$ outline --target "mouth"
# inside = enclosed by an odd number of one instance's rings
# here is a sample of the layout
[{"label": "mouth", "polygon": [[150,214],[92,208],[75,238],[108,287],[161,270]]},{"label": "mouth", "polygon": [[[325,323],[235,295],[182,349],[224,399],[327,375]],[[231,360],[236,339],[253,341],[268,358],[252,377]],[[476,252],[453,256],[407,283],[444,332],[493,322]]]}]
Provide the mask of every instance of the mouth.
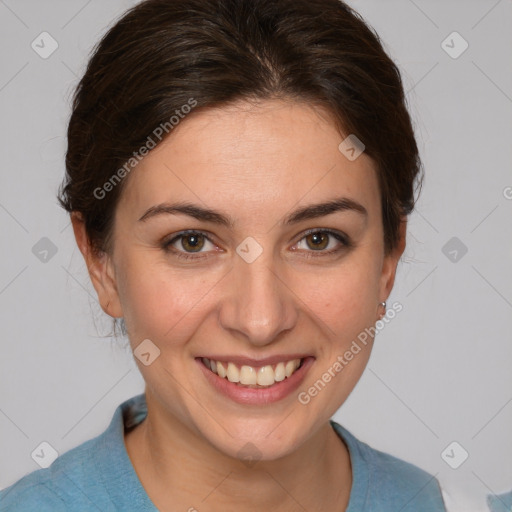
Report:
[{"label": "mouth", "polygon": [[272,386],[277,382],[281,382],[290,377],[300,368],[303,363],[305,358],[298,358],[282,361],[272,365],[257,366],[249,365],[240,365],[230,361],[218,361],[203,357],[201,360],[205,367],[218,376],[240,386],[256,389],[261,388],[268,388]]},{"label": "mouth", "polygon": [[213,387],[217,391],[238,403],[260,405],[278,401],[286,397],[299,387],[306,375],[315,360],[313,356],[285,356],[258,361],[241,358],[226,359],[213,357],[199,357],[195,358],[206,379]]}]

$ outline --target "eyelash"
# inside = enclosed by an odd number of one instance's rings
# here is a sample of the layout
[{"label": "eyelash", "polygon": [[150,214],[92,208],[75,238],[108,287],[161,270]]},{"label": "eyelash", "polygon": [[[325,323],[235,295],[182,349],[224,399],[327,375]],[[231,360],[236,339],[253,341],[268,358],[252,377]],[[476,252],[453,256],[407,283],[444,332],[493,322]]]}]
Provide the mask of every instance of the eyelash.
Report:
[{"label": "eyelash", "polygon": [[[325,257],[339,253],[341,250],[353,247],[353,244],[347,236],[329,229],[311,229],[304,232],[301,238],[296,242],[297,244],[309,235],[317,233],[322,233],[327,234],[333,237],[341,243],[341,247],[328,251],[319,251],[307,250],[303,257],[308,258]],[[163,250],[169,253],[173,253],[173,255],[180,259],[187,260],[201,260],[209,257],[207,254],[202,256],[193,255],[202,253],[188,253],[172,248],[172,244],[188,235],[197,234],[204,236],[210,243],[214,243],[205,232],[193,230],[186,230],[173,237],[171,240],[163,242],[162,247]]]}]

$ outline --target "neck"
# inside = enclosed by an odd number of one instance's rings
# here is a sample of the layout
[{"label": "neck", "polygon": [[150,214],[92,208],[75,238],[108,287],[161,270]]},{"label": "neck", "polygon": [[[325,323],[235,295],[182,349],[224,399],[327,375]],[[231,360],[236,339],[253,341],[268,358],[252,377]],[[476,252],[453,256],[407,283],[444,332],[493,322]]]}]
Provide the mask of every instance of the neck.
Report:
[{"label": "neck", "polygon": [[218,450],[176,418],[153,413],[153,402],[147,392],[148,415],[142,423],[125,435],[125,444],[132,463],[146,492],[160,511],[173,510],[186,510],[202,512],[224,508],[232,509],[236,507],[247,512],[260,510],[264,507],[272,507],[271,512],[289,510],[311,510],[344,511],[348,503],[352,481],[352,472],[347,448],[328,422],[294,452],[277,460],[248,463],[228,456]]}]

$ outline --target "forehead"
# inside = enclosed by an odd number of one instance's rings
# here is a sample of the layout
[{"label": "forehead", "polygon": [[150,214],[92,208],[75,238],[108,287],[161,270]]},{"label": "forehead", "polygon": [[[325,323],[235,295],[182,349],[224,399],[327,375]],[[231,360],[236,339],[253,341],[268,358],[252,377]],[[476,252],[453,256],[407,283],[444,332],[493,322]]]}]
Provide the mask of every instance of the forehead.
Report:
[{"label": "forehead", "polygon": [[364,203],[371,215],[380,206],[377,179],[373,161],[364,153],[352,162],[339,150],[339,146],[346,135],[340,134],[328,113],[308,104],[278,100],[268,100],[253,104],[242,102],[222,108],[201,110],[185,117],[164,141],[146,156],[129,175],[119,208],[128,207],[134,214],[157,203],[178,199],[186,199],[248,216],[265,213],[282,215],[283,209],[290,209],[299,202],[310,203],[343,194]]}]

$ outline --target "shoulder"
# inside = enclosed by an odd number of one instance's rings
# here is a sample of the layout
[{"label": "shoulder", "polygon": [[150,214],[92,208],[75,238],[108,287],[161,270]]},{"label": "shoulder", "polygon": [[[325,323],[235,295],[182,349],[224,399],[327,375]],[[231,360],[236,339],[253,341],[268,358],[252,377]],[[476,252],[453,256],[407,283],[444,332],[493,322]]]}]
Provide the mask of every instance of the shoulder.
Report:
[{"label": "shoulder", "polygon": [[97,449],[98,438],[94,438],[70,450],[57,458],[50,467],[34,471],[25,476],[9,487],[0,491],[0,512],[21,512],[38,510],[42,512],[51,511],[70,511],[69,506],[72,502],[75,510],[86,510],[91,508],[91,504],[83,490],[85,486],[94,479],[95,467],[92,455]]},{"label": "shoulder", "polygon": [[98,510],[105,512],[117,510],[120,505],[121,510],[135,506],[137,510],[155,510],[143,488],[132,466],[124,445],[124,430],[142,421],[147,413],[144,395],[139,395],[127,400],[118,406],[107,429],[101,434],[60,455],[48,468],[34,471],[0,492],[0,512],[48,512]]},{"label": "shoulder", "polygon": [[65,512],[65,504],[61,499],[58,494],[56,494],[41,481],[37,481],[33,478],[33,474],[30,474],[9,487],[0,491],[0,512],[28,512],[36,510],[40,510],[44,512],[54,511],[59,512]]},{"label": "shoulder", "polygon": [[486,501],[490,511],[493,512],[508,512],[512,511],[512,491],[510,491],[505,493],[497,495],[495,494],[491,494],[486,497]]},{"label": "shoulder", "polygon": [[346,443],[349,451],[353,468],[353,501],[357,506],[353,510],[392,511],[400,510],[404,512],[446,512],[439,483],[434,476],[414,465],[384,452],[374,449],[367,444],[359,440],[342,426],[332,421],[333,428]]}]

